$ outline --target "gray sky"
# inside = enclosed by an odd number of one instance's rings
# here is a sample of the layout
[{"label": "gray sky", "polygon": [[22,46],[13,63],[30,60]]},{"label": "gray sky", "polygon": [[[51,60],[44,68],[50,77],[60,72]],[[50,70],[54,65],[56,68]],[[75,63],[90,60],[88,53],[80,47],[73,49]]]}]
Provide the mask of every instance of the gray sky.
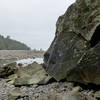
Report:
[{"label": "gray sky", "polygon": [[57,20],[60,15],[64,14],[64,13],[68,7],[70,5],[74,2],[76,1],[74,0],[0,0],[0,34],[5,35],[5,36],[10,35],[12,39],[15,39],[25,43],[33,49],[35,48],[38,49],[42,48],[43,49],[47,49],[52,41],[54,37],[55,33],[55,25]]}]

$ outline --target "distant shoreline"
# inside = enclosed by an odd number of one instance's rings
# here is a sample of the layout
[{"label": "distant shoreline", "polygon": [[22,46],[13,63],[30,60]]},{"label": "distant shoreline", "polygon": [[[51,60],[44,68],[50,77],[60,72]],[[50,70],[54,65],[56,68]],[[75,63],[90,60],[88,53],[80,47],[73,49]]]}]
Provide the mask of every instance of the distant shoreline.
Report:
[{"label": "distant shoreline", "polygon": [[35,57],[39,58],[43,58],[44,52],[44,51],[30,50],[0,50],[0,59],[10,59],[14,58],[12,59],[16,58],[19,59],[32,58],[37,58]]}]

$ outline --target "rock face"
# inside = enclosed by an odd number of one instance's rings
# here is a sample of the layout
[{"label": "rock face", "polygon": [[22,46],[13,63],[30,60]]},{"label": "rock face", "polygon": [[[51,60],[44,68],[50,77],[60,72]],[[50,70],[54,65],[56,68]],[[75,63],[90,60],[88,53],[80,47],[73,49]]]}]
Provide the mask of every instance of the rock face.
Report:
[{"label": "rock face", "polygon": [[21,86],[25,85],[28,86],[26,85],[39,84],[47,84],[51,78],[45,71],[42,67],[42,65],[38,64],[34,62],[34,63],[29,65],[26,67],[24,67],[20,68],[16,74],[17,74],[17,78],[15,80],[14,85],[17,86]]},{"label": "rock face", "polygon": [[16,62],[15,62],[8,64],[0,68],[0,78],[4,78],[8,79],[8,83],[13,84],[16,86],[27,86],[35,84],[46,84],[50,81],[48,80],[52,80],[52,77],[47,74],[41,64],[39,64],[35,62],[32,62],[34,63],[28,65],[25,67],[21,67],[21,66],[19,67]]},{"label": "rock face", "polygon": [[99,37],[100,29],[100,0],[76,0],[76,2],[69,7],[66,13],[62,16],[60,16],[58,20],[56,25],[57,27],[56,31],[55,38],[47,52],[44,55],[44,62],[45,60],[44,66],[47,72],[57,80],[59,80],[58,81],[66,78],[68,81],[72,81],[84,83],[85,84],[90,83],[99,84],[100,86],[100,41],[100,35]]},{"label": "rock face", "polygon": [[8,64],[3,67],[0,67],[0,78],[4,78],[9,76],[10,75],[14,74],[18,69],[16,66],[17,65],[16,62],[14,62],[9,64]]}]

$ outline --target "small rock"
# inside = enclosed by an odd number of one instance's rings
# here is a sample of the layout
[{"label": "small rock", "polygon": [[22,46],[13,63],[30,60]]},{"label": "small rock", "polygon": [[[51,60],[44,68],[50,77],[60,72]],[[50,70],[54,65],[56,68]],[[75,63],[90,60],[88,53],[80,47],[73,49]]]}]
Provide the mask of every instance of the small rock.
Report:
[{"label": "small rock", "polygon": [[96,91],[94,95],[95,97],[100,99],[100,91]]},{"label": "small rock", "polygon": [[8,94],[7,100],[15,100],[22,97],[25,97],[25,95],[21,92],[19,88],[16,88]]},{"label": "small rock", "polygon": [[0,78],[4,78],[9,76],[17,72],[18,68],[17,69],[16,65],[17,67],[16,62],[8,64],[3,67],[0,67]]}]

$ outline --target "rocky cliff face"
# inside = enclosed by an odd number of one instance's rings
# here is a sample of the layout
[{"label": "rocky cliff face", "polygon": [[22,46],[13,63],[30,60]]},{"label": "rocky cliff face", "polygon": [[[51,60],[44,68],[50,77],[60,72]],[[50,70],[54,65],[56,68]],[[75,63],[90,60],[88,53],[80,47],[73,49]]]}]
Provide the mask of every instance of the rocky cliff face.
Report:
[{"label": "rocky cliff face", "polygon": [[44,56],[45,66],[46,71],[58,81],[66,78],[68,81],[72,81],[84,83],[85,84],[90,83],[99,84],[100,86],[100,41],[100,17],[100,0],[76,0],[76,2],[70,6],[63,16],[60,16],[57,22],[56,27],[57,27],[56,31],[55,38],[47,52],[46,52]]}]

